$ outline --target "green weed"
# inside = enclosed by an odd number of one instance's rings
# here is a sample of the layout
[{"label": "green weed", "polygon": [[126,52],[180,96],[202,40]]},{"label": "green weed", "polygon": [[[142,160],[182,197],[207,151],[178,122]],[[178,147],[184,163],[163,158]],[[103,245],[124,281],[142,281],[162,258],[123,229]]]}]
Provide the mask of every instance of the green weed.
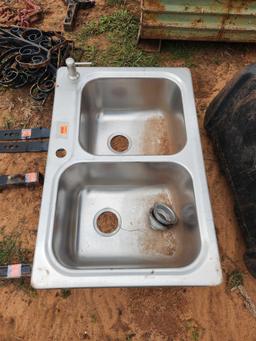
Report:
[{"label": "green weed", "polygon": [[186,321],[186,328],[189,336],[192,341],[199,341],[202,334],[202,330],[198,324],[193,320],[191,319]]},{"label": "green weed", "polygon": [[180,60],[178,61],[183,61],[185,67],[190,67],[196,66],[195,59],[196,61],[196,54],[200,49],[195,45],[196,46],[186,43],[188,42],[172,41],[167,41],[169,42],[165,42],[164,46],[163,51],[166,52],[170,53],[170,58],[175,61]]},{"label": "green weed", "polygon": [[3,126],[4,129],[11,129],[15,126],[16,122],[13,118],[9,117],[5,117],[4,119]]},{"label": "green weed", "polygon": [[[6,236],[1,228],[0,231],[0,266],[18,263],[28,263],[30,258],[30,251],[27,249],[21,247],[21,243],[19,241],[20,234],[16,233],[12,233]],[[19,289],[23,291],[27,294],[32,297],[36,296],[36,291],[31,287],[30,282],[30,278],[22,278],[9,281],[4,280],[0,281],[0,287],[5,286],[11,282]]]},{"label": "green weed", "polygon": [[97,322],[97,318],[96,314],[92,314],[91,317],[91,321],[92,323],[96,323]]},{"label": "green weed", "polygon": [[107,0],[107,4],[111,6],[118,5],[124,5],[126,2],[126,0]]},{"label": "green weed", "polygon": [[19,234],[15,233],[13,233],[9,235],[4,235],[2,231],[1,230],[0,251],[0,265],[7,265],[13,263],[23,263],[27,261],[30,252],[26,249],[21,247],[19,240],[18,242]]},{"label": "green weed", "polygon": [[238,270],[235,270],[229,274],[228,279],[228,285],[230,289],[236,288],[241,285],[243,285],[244,281],[242,272]]},{"label": "green weed", "polygon": [[[108,16],[102,16],[98,22],[90,22],[81,32],[79,38],[80,44],[85,41],[85,54],[86,60],[91,62],[95,65],[102,66],[127,67],[136,67],[157,66],[159,55],[154,53],[154,54],[144,52],[137,47],[137,38],[139,23],[139,19],[123,8]],[[101,39],[93,45],[88,43],[89,38],[98,37],[96,36],[104,37],[108,42],[105,48],[101,46]]]},{"label": "green weed", "polygon": [[67,289],[61,289],[60,292],[60,296],[65,299],[69,297],[71,294],[71,290]]}]

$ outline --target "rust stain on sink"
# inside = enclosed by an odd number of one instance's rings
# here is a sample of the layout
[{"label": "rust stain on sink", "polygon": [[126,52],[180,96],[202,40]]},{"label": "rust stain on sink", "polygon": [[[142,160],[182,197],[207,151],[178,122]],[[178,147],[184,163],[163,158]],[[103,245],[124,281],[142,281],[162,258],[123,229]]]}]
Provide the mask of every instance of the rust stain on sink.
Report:
[{"label": "rust stain on sink", "polygon": [[143,240],[141,243],[143,251],[152,255],[162,255],[171,256],[175,253],[176,247],[176,240],[174,235],[172,231],[171,230],[162,232],[160,231],[155,231],[151,229],[150,228],[144,236],[143,235]]},{"label": "rust stain on sink", "polygon": [[158,155],[156,154],[164,155],[168,155],[172,154],[176,152],[175,144],[171,143],[167,128],[167,123],[165,118],[156,116],[148,119],[145,124],[143,135],[143,147],[142,152],[145,154]]}]

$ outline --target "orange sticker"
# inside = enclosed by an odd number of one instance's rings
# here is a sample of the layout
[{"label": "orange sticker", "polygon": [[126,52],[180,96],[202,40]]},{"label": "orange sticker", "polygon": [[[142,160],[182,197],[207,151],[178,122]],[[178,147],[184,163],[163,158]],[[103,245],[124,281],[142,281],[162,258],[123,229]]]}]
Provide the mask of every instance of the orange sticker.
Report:
[{"label": "orange sticker", "polygon": [[21,138],[24,139],[28,139],[30,138],[32,133],[31,129],[22,129],[21,132]]},{"label": "orange sticker", "polygon": [[37,173],[35,172],[31,173],[29,173],[25,174],[25,181],[26,183],[37,182],[38,178]]},{"label": "orange sticker", "polygon": [[61,124],[59,128],[60,130],[60,135],[64,137],[66,137],[68,133],[68,125],[66,124]]},{"label": "orange sticker", "polygon": [[21,275],[21,264],[16,264],[12,265],[8,265],[8,269],[7,276],[9,278],[19,278]]}]

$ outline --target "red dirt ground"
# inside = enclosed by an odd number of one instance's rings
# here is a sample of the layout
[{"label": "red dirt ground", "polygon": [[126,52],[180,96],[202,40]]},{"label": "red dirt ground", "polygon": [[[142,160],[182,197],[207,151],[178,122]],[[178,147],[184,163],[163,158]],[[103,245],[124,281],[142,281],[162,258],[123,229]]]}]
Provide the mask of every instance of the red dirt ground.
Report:
[{"label": "red dirt ground", "polygon": [[[253,45],[202,44],[203,51],[197,53],[196,66],[192,66],[192,73],[205,162],[224,276],[224,281],[221,286],[208,288],[133,288],[103,289],[72,289],[69,296],[65,298],[61,290],[33,291],[24,290],[13,283],[4,284],[0,289],[1,296],[0,305],[0,341],[28,340],[35,341],[85,340],[100,341],[180,341],[184,340],[199,341],[214,341],[218,340],[231,341],[256,341],[256,328],[255,319],[245,306],[245,302],[238,291],[231,292],[227,284],[227,274],[238,268],[243,274],[245,287],[252,300],[256,300],[256,282],[248,273],[242,261],[244,246],[241,241],[242,237],[233,212],[233,200],[225,179],[221,173],[210,143],[203,128],[203,121],[205,109],[212,99],[230,78],[244,66],[255,61],[256,49]],[[0,225],[6,235],[16,231],[22,233],[21,238],[22,246],[31,250],[31,260],[35,243],[42,188],[31,190],[14,189],[0,193],[1,220]],[[13,126],[18,127],[23,123],[29,126],[50,126],[52,103],[50,99],[43,108],[35,106],[25,89],[0,92],[0,127],[3,127],[7,120],[12,120]],[[2,155],[0,157],[0,174],[9,174],[37,170],[44,172],[46,156],[41,154],[19,155]],[[41,5],[47,9],[44,20],[40,27],[51,30],[61,30],[66,7],[61,0],[43,0]],[[103,0],[99,0],[96,7],[89,14],[79,13],[77,28],[83,25],[84,21],[112,11]],[[172,59],[170,50],[163,49],[163,66],[175,66],[184,65],[182,60]],[[187,43],[186,47],[191,48],[192,43]]]}]

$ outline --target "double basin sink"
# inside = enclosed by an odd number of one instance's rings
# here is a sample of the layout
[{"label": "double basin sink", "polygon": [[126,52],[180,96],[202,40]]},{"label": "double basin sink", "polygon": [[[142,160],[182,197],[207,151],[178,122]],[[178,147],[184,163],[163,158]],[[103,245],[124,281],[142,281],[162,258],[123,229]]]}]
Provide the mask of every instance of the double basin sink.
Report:
[{"label": "double basin sink", "polygon": [[[57,77],[50,141],[37,240],[32,275],[32,285],[37,288],[148,286],[197,285],[218,285],[222,280],[216,239],[202,155],[190,71],[183,68],[78,68],[79,78],[71,81],[66,68],[60,68]],[[164,231],[153,230],[150,223],[149,213],[155,203],[162,203],[172,207],[178,218],[178,223]]]}]

